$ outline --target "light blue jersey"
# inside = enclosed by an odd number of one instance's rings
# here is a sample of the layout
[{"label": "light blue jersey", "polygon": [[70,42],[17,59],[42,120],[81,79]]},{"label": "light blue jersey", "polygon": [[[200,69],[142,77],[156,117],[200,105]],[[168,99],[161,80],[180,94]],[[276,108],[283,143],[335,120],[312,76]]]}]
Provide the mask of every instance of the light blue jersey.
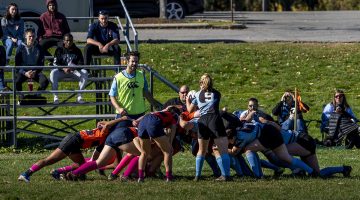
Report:
[{"label": "light blue jersey", "polygon": [[299,132],[291,130],[287,130],[281,129],[281,133],[284,141],[285,146],[287,144],[295,143],[296,142],[299,135]]},{"label": "light blue jersey", "polygon": [[195,95],[195,98],[193,99],[191,103],[199,107],[200,113],[201,117],[202,116],[206,114],[212,114],[219,113],[219,105],[221,97],[221,93],[214,89],[210,92],[202,91],[203,90],[198,91]]}]

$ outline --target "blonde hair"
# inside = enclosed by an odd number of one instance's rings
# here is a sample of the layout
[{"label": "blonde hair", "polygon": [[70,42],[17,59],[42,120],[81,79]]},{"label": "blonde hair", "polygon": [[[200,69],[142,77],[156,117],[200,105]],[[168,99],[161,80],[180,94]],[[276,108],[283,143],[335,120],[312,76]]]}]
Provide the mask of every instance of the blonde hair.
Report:
[{"label": "blonde hair", "polygon": [[213,88],[213,84],[212,79],[209,74],[205,73],[205,74],[201,76],[200,81],[200,85],[204,86],[202,88],[202,90],[207,91],[211,91]]}]

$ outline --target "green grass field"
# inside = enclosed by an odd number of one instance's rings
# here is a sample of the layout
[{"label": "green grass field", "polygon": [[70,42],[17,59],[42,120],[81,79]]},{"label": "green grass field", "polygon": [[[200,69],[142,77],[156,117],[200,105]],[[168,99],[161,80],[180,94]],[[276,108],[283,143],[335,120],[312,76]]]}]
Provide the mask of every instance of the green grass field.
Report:
[{"label": "green grass field", "polygon": [[[266,178],[262,180],[256,180],[249,178],[234,178],[233,182],[222,183],[214,182],[210,170],[205,163],[203,173],[206,177],[205,181],[193,182],[192,180],[195,168],[195,158],[187,152],[178,154],[174,157],[174,173],[176,177],[175,181],[171,183],[166,183],[160,179],[146,179],[145,184],[140,184],[133,182],[107,181],[105,177],[101,176],[94,172],[88,173],[88,179],[84,182],[78,182],[56,181],[51,178],[49,174],[50,170],[54,167],[59,167],[69,162],[69,160],[64,161],[53,166],[45,168],[32,176],[29,184],[17,181],[18,175],[38,159],[47,155],[49,153],[31,154],[27,153],[15,154],[10,153],[0,154],[0,199],[116,199],[227,199],[359,199],[360,196],[357,190],[360,186],[359,178],[360,168],[358,150],[347,150],[339,149],[321,149],[318,151],[321,168],[322,167],[344,163],[352,165],[354,169],[353,174],[351,178],[344,178],[340,175],[329,179],[313,179],[307,178],[303,179],[290,177],[285,175],[276,180],[271,178],[272,172],[268,170],[264,170]],[[284,174],[291,174],[288,170]]]},{"label": "green grass field", "polygon": [[[360,45],[356,43],[345,44],[333,43],[237,43],[191,44],[174,43],[170,44],[140,44],[141,63],[146,63],[177,85],[187,84],[193,89],[198,90],[198,80],[203,73],[207,72],[214,78],[215,86],[222,94],[221,106],[227,106],[231,112],[236,109],[245,109],[249,96],[258,98],[262,109],[269,113],[279,100],[286,89],[298,88],[301,92],[302,100],[311,107],[310,112],[305,114],[304,118],[308,120],[319,120],[323,105],[330,102],[335,88],[339,88],[345,90],[347,98],[355,113],[359,116],[360,108],[360,84],[358,80],[360,55]],[[341,148],[319,148],[318,155],[321,167],[346,164],[353,166],[352,178],[343,178],[341,175],[327,180],[317,179],[297,179],[286,177],[275,180],[269,177],[263,180],[237,179],[233,182],[221,184],[213,182],[210,176],[207,180],[197,183],[191,182],[195,169],[195,159],[188,153],[178,154],[174,159],[174,174],[178,177],[174,183],[166,184],[161,180],[153,179],[147,180],[145,184],[110,182],[94,173],[89,174],[89,180],[85,182],[74,183],[53,181],[48,174],[51,167],[45,169],[34,175],[30,184],[18,183],[16,179],[18,175],[38,159],[45,156],[49,153],[36,153],[39,147],[34,150],[22,150],[35,153],[7,153],[12,149],[2,149],[0,156],[0,199],[67,199],[71,198],[80,199],[116,198],[125,199],[155,198],[170,199],[233,199],[237,198],[248,199],[360,199],[358,191],[360,173],[359,150],[345,150]],[[155,97],[162,102],[177,95],[156,79],[154,89]],[[322,137],[316,123],[311,123],[309,130],[311,135],[316,138]],[[77,128],[82,129],[94,125],[94,121]],[[205,175],[210,175],[209,169],[205,165]],[[60,166],[70,162],[67,160],[54,166]],[[80,112],[81,108],[72,109],[72,112]],[[271,171],[264,171],[267,176],[271,175]],[[70,112],[64,109],[58,112]],[[30,109],[27,113],[36,112]],[[25,142],[26,137],[21,136]]]}]

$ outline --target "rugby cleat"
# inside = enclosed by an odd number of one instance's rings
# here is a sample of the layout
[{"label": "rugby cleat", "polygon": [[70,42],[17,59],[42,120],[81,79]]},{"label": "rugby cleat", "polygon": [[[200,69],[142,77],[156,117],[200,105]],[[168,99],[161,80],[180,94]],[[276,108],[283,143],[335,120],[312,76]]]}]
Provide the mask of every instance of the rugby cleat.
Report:
[{"label": "rugby cleat", "polygon": [[23,173],[18,177],[18,181],[25,181],[23,182],[29,183],[30,181],[30,176],[28,174],[24,173]]},{"label": "rugby cleat", "polygon": [[116,180],[119,176],[115,174],[111,174],[113,173],[109,174],[108,179],[110,181]]},{"label": "rugby cleat", "polygon": [[51,176],[56,180],[60,180],[60,173],[55,169],[53,169],[50,173]]},{"label": "rugby cleat", "polygon": [[195,176],[193,180],[193,181],[198,182],[200,180],[200,176]]},{"label": "rugby cleat", "polygon": [[129,181],[129,177],[127,176],[120,176],[120,181],[123,182],[128,182]]},{"label": "rugby cleat", "polygon": [[350,166],[348,166],[344,165],[343,168],[343,172],[342,172],[344,177],[350,177],[351,171],[352,171],[352,167]]},{"label": "rugby cleat", "polygon": [[217,182],[225,182],[232,181],[232,178],[229,176],[221,176],[216,179],[214,180]]},{"label": "rugby cleat", "polygon": [[275,177],[279,177],[280,176],[284,173],[285,169],[281,167],[279,167],[278,170],[274,171],[273,177],[274,176]]},{"label": "rugby cleat", "polygon": [[144,183],[144,178],[138,178],[137,182],[140,183]]}]

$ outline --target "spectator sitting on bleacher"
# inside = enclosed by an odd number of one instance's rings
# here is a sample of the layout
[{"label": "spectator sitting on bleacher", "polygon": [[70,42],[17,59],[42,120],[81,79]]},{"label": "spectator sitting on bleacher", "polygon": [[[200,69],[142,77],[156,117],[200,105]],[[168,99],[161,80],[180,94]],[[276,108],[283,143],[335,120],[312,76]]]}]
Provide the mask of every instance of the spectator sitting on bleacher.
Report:
[{"label": "spectator sitting on bleacher", "polygon": [[3,30],[4,34],[2,41],[6,48],[6,64],[8,64],[10,59],[9,57],[12,55],[12,51],[14,46],[20,46],[23,41],[24,29],[24,22],[20,17],[17,4],[13,3],[10,3],[7,8],[6,15],[2,18],[1,22],[1,26]]},{"label": "spectator sitting on bleacher", "polygon": [[[86,69],[80,69],[65,67],[66,66],[70,66],[83,65],[84,61],[82,53],[80,49],[74,44],[73,40],[73,36],[69,33],[64,35],[63,46],[56,49],[54,57],[54,66],[59,66],[63,68],[53,69],[50,74],[50,80],[52,83],[52,90],[58,90],[58,82],[65,78],[71,78],[79,80],[79,90],[84,90],[85,88],[88,76],[88,73]],[[81,93],[79,93],[77,99],[77,103],[84,103]],[[57,94],[54,94],[54,104],[59,104],[59,99]]]},{"label": "spectator sitting on bleacher", "polygon": [[[6,65],[6,57],[5,48],[2,46],[0,46],[0,66],[2,67]],[[0,69],[0,92],[5,90],[7,87],[5,86],[4,77],[4,70],[2,69]],[[2,33],[0,30],[0,35],[1,37]]]},{"label": "spectator sitting on bleacher", "polygon": [[[3,46],[0,46],[0,66],[5,66],[6,62],[6,55],[5,50]],[[0,91],[3,91],[5,87],[4,78],[4,70],[2,69],[0,69]],[[3,34],[1,27],[0,30],[0,38],[2,38]]]},{"label": "spectator sitting on bleacher", "polygon": [[116,110],[116,119],[126,115],[133,119],[136,119],[144,115],[147,109],[146,109],[144,97],[156,108],[160,108],[163,106],[157,101],[156,101],[148,90],[147,82],[143,71],[137,70],[140,53],[136,52],[130,52],[127,56],[127,68],[116,75],[111,86],[109,94],[112,104]]},{"label": "spectator sitting on bleacher", "polygon": [[[62,41],[63,37],[66,33],[70,33],[70,29],[66,18],[62,13],[58,12],[58,5],[56,0],[48,0],[46,1],[47,11],[40,16],[40,19],[43,25],[39,26],[38,35],[39,43],[42,48],[45,52],[45,56],[51,56],[51,55],[48,51],[48,49],[54,46],[61,47],[62,45]],[[49,60],[52,62],[52,59]]]},{"label": "spectator sitting on bleacher", "polygon": [[189,87],[186,85],[184,85],[180,87],[179,92],[179,96],[174,98],[169,99],[168,101],[164,103],[163,107],[164,109],[171,105],[175,106],[181,110],[182,112],[185,111],[186,111],[186,99],[187,95],[189,92]]},{"label": "spectator sitting on bleacher", "polygon": [[[33,29],[25,29],[25,43],[22,43],[17,49],[15,57],[15,66],[44,66],[44,55],[43,51],[40,46],[36,41],[35,32]],[[16,85],[16,91],[22,91],[22,83],[27,80],[31,79],[39,83],[39,87],[38,90],[44,90],[48,87],[49,82],[46,76],[42,73],[42,69],[36,68],[38,69],[26,69],[22,68],[17,72],[17,76],[15,81]],[[20,95],[20,100],[22,97]]]},{"label": "spectator sitting on bleacher", "polygon": [[98,21],[91,25],[88,31],[87,39],[87,43],[84,49],[84,56],[86,65],[90,65],[93,55],[114,55],[114,64],[116,65],[120,64],[120,56],[121,50],[119,46],[120,39],[118,26],[114,22],[108,21],[109,15],[108,11],[102,10],[99,12]]}]

